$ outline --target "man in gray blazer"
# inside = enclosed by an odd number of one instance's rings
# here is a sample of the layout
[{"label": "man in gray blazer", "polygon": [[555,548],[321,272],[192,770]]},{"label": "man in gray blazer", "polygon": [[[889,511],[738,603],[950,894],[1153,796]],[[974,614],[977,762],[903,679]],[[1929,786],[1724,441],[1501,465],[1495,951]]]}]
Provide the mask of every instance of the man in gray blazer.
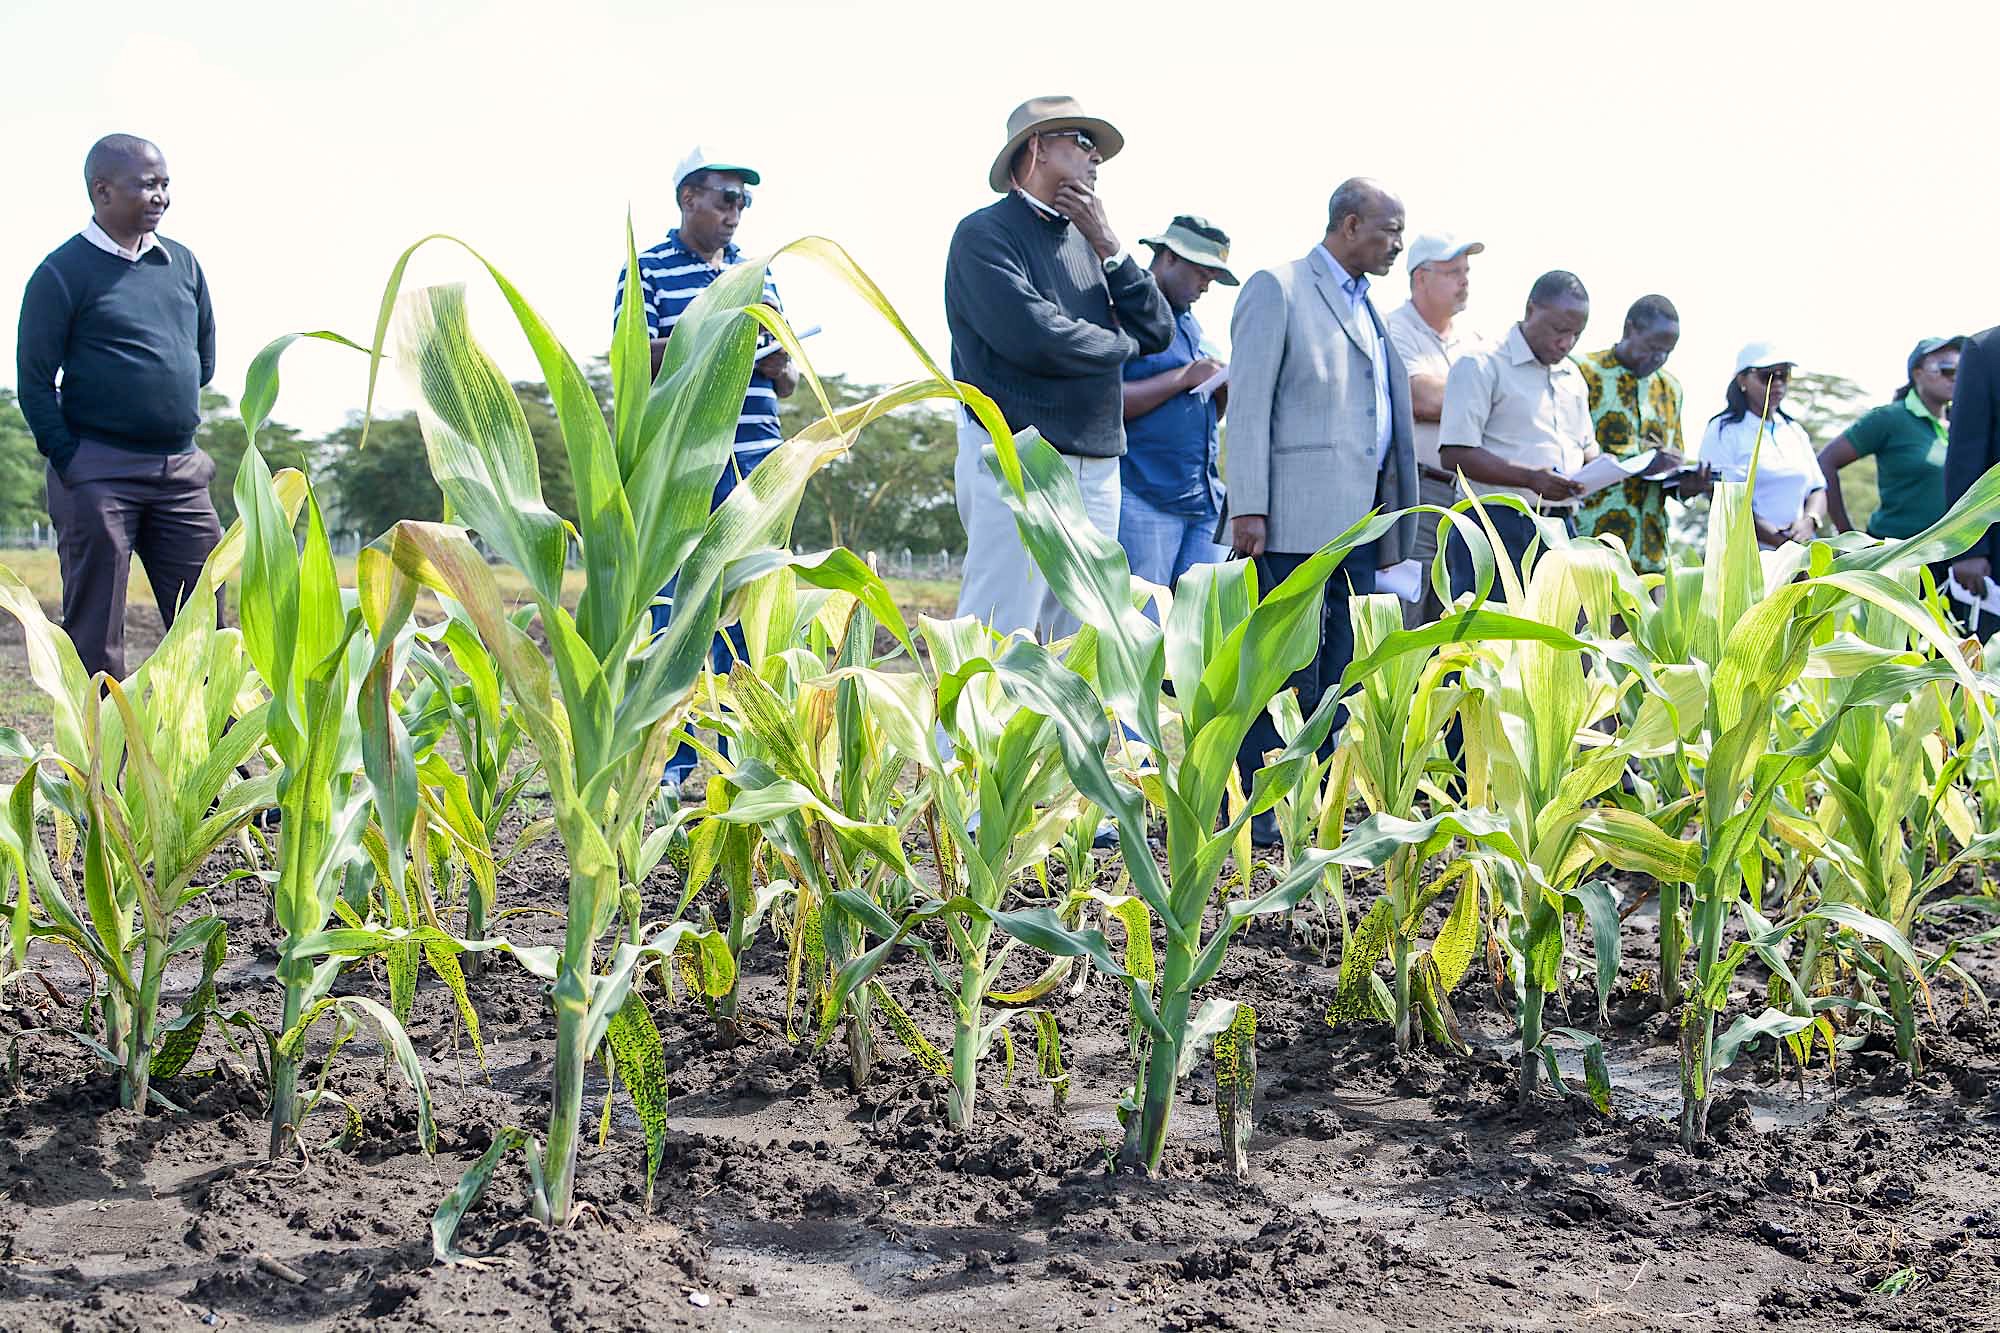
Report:
[{"label": "man in gray blazer", "polygon": [[[1326,236],[1305,258],[1252,276],[1236,302],[1231,324],[1230,423],[1226,444],[1228,540],[1238,555],[1256,560],[1260,592],[1272,589],[1314,553],[1372,510],[1407,508],[1418,501],[1408,376],[1368,293],[1369,277],[1387,275],[1402,248],[1405,212],[1400,201],[1373,181],[1357,178],[1342,183],[1330,199]],[[1375,590],[1375,572],[1404,560],[1414,547],[1415,518],[1405,518],[1380,539],[1351,551],[1326,585],[1319,652],[1290,681],[1304,715],[1310,715],[1352,662],[1353,640],[1348,598]],[[1237,759],[1245,787],[1281,739],[1267,715],[1252,726]],[[1278,841],[1275,816],[1268,812],[1252,821],[1252,842],[1269,847]],[[1330,754],[1346,712],[1343,707],[1321,753]]]}]

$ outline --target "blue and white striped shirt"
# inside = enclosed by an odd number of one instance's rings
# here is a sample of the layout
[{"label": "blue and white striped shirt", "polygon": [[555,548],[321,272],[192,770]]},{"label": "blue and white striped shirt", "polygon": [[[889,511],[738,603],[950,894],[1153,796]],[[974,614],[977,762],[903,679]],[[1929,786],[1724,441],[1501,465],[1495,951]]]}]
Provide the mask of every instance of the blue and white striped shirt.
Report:
[{"label": "blue and white striped shirt", "polygon": [[[683,245],[676,228],[663,241],[639,254],[640,279],[649,337],[667,337],[690,303],[722,272]],[[753,372],[735,434],[736,450],[769,449],[782,439],[778,398],[772,381]],[[774,282],[767,269],[763,290],[764,301],[782,313],[783,308]],[[724,249],[723,266],[741,263],[741,249],[732,243]],[[626,278],[622,270],[614,301],[614,321],[621,310]]]}]

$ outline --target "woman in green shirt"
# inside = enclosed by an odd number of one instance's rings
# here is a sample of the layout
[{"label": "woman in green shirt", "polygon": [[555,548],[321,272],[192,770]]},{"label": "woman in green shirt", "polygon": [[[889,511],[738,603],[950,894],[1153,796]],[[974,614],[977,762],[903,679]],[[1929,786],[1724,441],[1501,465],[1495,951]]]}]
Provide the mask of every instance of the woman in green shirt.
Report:
[{"label": "woman in green shirt", "polygon": [[1906,363],[1908,380],[1889,403],[1871,410],[1820,451],[1818,457],[1826,482],[1829,517],[1839,532],[1853,529],[1838,479],[1838,471],[1862,457],[1876,457],[1880,503],[1865,527],[1870,536],[1896,540],[1916,535],[1940,518],[1945,511],[1944,466],[1948,436],[1947,426],[1962,338],[1927,338],[1916,345]]}]

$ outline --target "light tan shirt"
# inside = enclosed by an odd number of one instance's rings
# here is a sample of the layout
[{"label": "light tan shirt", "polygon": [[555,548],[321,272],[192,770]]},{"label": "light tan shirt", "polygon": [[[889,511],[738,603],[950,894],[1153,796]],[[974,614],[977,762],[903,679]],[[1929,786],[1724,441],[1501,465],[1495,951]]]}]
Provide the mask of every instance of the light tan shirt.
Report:
[{"label": "light tan shirt", "polygon": [[[1411,301],[1407,301],[1386,316],[1385,322],[1390,339],[1411,377],[1422,375],[1445,379],[1453,361],[1483,345],[1476,334],[1461,331],[1455,321],[1448,333],[1441,335],[1427,322]],[[1413,443],[1418,464],[1439,468],[1438,442],[1440,423],[1414,420]]]},{"label": "light tan shirt", "polygon": [[[1447,377],[1439,439],[1440,446],[1482,447],[1505,461],[1524,467],[1570,474],[1598,452],[1581,374],[1566,358],[1553,367],[1542,364],[1528,347],[1517,322],[1499,345],[1467,354],[1453,364]],[[1471,484],[1478,493],[1510,493],[1546,509],[1572,509],[1575,502],[1547,502],[1529,489]]]}]

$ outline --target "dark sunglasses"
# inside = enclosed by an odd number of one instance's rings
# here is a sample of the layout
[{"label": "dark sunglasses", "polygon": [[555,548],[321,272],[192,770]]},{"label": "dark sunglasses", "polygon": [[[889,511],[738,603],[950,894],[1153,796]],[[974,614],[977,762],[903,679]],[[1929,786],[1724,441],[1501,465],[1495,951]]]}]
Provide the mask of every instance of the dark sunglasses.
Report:
[{"label": "dark sunglasses", "polygon": [[1930,373],[1945,378],[1952,379],[1956,377],[1958,367],[1955,363],[1950,365],[1942,365],[1931,368]]},{"label": "dark sunglasses", "polygon": [[1071,137],[1085,154],[1091,154],[1097,152],[1098,148],[1094,140],[1086,133],[1080,130],[1069,129],[1049,132],[1042,137]]},{"label": "dark sunglasses", "polygon": [[1769,381],[1776,380],[1788,381],[1791,377],[1791,370],[1789,366],[1779,365],[1768,367],[1753,367],[1749,369],[1749,373],[1757,378]]},{"label": "dark sunglasses", "polygon": [[747,210],[753,203],[751,191],[747,188],[709,186],[704,188],[718,199],[724,210],[741,208]]}]

